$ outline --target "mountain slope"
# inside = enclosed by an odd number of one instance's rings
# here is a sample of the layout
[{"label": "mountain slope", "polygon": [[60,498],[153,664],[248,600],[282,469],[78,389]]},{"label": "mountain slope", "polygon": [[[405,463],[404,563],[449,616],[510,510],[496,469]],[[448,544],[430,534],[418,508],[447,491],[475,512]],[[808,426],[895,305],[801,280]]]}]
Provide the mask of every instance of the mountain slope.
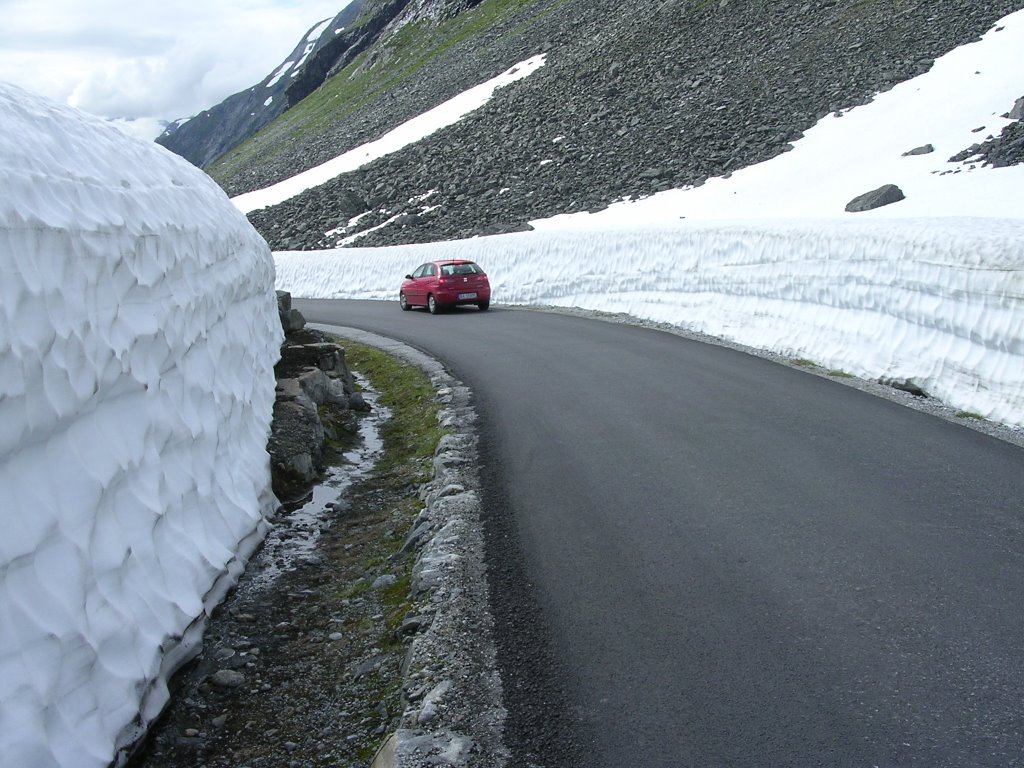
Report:
[{"label": "mountain slope", "polygon": [[324,80],[327,72],[325,61],[334,60],[359,39],[359,35],[347,30],[356,21],[363,6],[363,0],[355,0],[332,19],[320,21],[308,30],[291,54],[270,74],[257,85],[229,97],[219,104],[191,118],[175,121],[155,141],[200,167],[205,167],[270,123],[290,106],[299,101]]},{"label": "mountain slope", "polygon": [[[274,249],[332,247],[338,238],[324,236],[366,212],[355,229],[369,229],[402,213],[408,214],[359,241],[363,245],[438,240],[526,228],[528,220],[564,213],[602,208],[617,199],[695,184],[777,155],[822,116],[867,101],[874,94],[927,70],[937,57],[987,31],[998,18],[1024,6],[1023,0],[920,2],[912,0],[724,0],[718,3],[644,0],[628,4],[606,0],[489,0],[452,16],[440,14],[404,25],[398,17],[376,44],[326,82],[323,88],[209,170],[231,195],[265,186],[377,137],[404,120],[536,53],[547,52],[547,65],[531,77],[499,92],[487,106],[448,129],[278,206],[249,215]],[[432,192],[429,212],[415,199]]]}]

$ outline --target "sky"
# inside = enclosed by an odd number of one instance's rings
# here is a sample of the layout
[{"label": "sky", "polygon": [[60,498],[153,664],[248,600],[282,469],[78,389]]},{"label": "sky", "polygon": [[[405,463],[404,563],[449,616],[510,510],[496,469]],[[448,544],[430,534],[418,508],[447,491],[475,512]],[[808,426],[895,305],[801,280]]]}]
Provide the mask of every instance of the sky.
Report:
[{"label": "sky", "polygon": [[350,0],[94,0],[0,0],[0,79],[99,116],[116,120],[125,131],[150,140],[160,133],[162,123],[191,116],[262,80],[295,48],[304,33],[318,21],[337,15]]}]

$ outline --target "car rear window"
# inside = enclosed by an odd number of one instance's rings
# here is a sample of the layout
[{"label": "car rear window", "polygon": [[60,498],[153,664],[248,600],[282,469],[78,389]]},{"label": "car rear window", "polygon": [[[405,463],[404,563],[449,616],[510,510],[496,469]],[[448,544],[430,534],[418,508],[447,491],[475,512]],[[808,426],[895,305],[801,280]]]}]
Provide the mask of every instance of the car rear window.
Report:
[{"label": "car rear window", "polygon": [[459,264],[445,265],[441,267],[441,274],[444,276],[481,274],[483,272],[478,265],[474,263]]}]

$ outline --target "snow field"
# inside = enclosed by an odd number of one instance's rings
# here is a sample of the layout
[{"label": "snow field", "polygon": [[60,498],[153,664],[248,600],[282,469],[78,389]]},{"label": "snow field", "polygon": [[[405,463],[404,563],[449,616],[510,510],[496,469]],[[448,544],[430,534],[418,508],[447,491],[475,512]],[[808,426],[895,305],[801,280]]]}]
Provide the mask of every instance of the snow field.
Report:
[{"label": "snow field", "polygon": [[601,231],[534,232],[453,242],[371,249],[275,253],[279,287],[301,297],[395,300],[402,277],[425,261],[458,258],[477,260],[489,274],[496,303],[573,307],[631,315],[640,319],[670,324],[790,356],[808,358],[824,366],[865,378],[914,383],[947,404],[1004,423],[1024,426],[1024,221],[989,219],[852,220],[845,219],[690,223]]},{"label": "snow field", "polygon": [[0,547],[0,751],[5,765],[37,768],[107,766],[159,711],[168,698],[163,676],[188,653],[196,623],[224,591],[224,576],[238,575],[238,557],[263,531],[270,469],[265,449],[274,398],[273,368],[282,336],[273,292],[274,268],[267,246],[211,180],[181,159],[153,144],[134,140],[90,117],[0,83],[0,486],[3,490]]}]

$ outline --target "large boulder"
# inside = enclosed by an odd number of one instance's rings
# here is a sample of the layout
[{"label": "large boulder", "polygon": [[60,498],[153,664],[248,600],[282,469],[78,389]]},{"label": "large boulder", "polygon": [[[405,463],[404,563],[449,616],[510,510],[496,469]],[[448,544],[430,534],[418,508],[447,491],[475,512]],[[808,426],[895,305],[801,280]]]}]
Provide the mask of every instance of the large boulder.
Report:
[{"label": "large boulder", "polygon": [[905,199],[905,195],[899,187],[893,184],[886,184],[879,188],[863,194],[850,201],[845,208],[846,212],[863,212],[879,208]]}]

